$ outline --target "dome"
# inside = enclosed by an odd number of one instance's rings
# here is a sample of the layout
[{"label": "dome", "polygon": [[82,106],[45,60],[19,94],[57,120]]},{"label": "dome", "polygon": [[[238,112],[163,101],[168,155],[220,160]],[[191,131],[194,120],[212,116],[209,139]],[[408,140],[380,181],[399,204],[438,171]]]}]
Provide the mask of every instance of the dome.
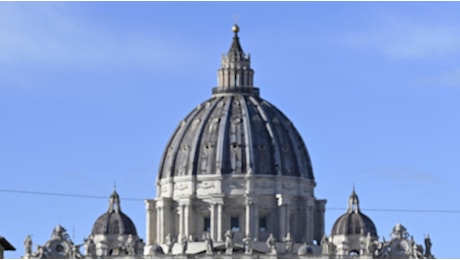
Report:
[{"label": "dome", "polygon": [[218,85],[213,89],[211,98],[198,105],[195,109],[182,120],[166,146],[160,165],[158,179],[180,176],[187,176],[217,174],[244,174],[289,176],[298,177],[314,180],[310,158],[305,145],[299,133],[289,119],[277,108],[272,104],[259,96],[259,89],[253,86],[253,76],[254,72],[250,67],[250,57],[243,52],[238,36],[239,28],[234,26],[234,37],[229,52],[223,56],[221,67],[218,71]]},{"label": "dome", "polygon": [[99,217],[96,221],[93,226],[92,233],[94,235],[120,235],[122,234],[129,235],[129,234],[137,236],[137,232],[134,224],[130,218],[121,211],[120,204],[120,199],[118,194],[115,190],[110,197],[109,203],[109,207],[108,211]]},{"label": "dome", "polygon": [[332,230],[331,235],[357,235],[370,233],[372,237],[373,236],[377,236],[377,231],[375,226],[372,220],[367,216],[360,211],[359,206],[359,200],[357,195],[354,189],[349,199],[349,207],[346,213],[339,217],[333,226]]}]

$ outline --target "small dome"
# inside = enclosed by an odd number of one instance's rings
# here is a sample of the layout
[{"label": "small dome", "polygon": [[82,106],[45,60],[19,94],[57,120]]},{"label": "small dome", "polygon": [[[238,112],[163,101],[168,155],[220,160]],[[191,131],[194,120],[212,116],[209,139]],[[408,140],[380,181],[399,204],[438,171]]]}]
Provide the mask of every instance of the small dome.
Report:
[{"label": "small dome", "polygon": [[357,195],[354,189],[349,199],[349,207],[346,213],[339,217],[333,226],[332,230],[331,235],[357,235],[362,234],[366,235],[368,232],[372,236],[377,236],[377,231],[375,225],[371,219],[360,211],[359,206],[359,200]]},{"label": "small dome", "polygon": [[109,208],[107,212],[102,215],[98,218],[93,226],[92,233],[94,235],[102,234],[105,235],[118,235],[122,234],[129,235],[129,234],[137,236],[137,232],[134,224],[130,218],[121,211],[120,205],[120,201],[119,196],[115,190],[110,197]]}]

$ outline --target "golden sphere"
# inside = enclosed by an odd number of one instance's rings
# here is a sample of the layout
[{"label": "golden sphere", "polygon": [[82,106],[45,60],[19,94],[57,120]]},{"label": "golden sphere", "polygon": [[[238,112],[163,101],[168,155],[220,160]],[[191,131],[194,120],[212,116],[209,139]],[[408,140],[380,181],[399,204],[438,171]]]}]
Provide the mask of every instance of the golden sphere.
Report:
[{"label": "golden sphere", "polygon": [[239,31],[239,27],[236,23],[232,28],[232,30],[234,33],[238,33]]}]

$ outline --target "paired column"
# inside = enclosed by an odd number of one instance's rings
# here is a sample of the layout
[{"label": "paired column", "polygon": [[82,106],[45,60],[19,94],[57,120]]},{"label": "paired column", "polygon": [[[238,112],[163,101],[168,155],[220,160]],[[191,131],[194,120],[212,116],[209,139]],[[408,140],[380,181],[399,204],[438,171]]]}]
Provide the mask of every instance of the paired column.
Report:
[{"label": "paired column", "polygon": [[222,219],[223,207],[223,203],[217,203],[217,215],[216,213],[217,221],[216,220],[217,228],[217,241],[223,241],[223,226]]},{"label": "paired column", "polygon": [[216,225],[216,205],[213,203],[211,203],[210,206],[210,235],[211,237],[215,242],[217,234]]},{"label": "paired column", "polygon": [[179,200],[178,212],[179,218],[179,239],[180,239],[185,236],[189,237],[188,236],[193,233],[191,222],[191,208],[190,210],[191,200],[189,199]]},{"label": "paired column", "polygon": [[157,219],[156,204],[154,200],[145,200],[146,210],[146,245],[152,245],[154,244],[156,239],[157,239]]},{"label": "paired column", "polygon": [[223,241],[223,199],[217,199],[217,201],[211,202],[209,206],[210,214],[210,227],[211,231],[210,232],[211,238],[215,241]]},{"label": "paired column", "polygon": [[156,203],[157,219],[156,223],[157,239],[158,243],[164,243],[165,234],[164,233],[164,212],[163,201],[158,201],[160,202]]},{"label": "paired column", "polygon": [[311,198],[307,201],[306,214],[306,223],[305,238],[307,243],[311,243],[313,241],[314,229],[314,199],[311,199]]},{"label": "paired column", "polygon": [[184,234],[184,221],[185,223],[184,214],[184,205],[180,204],[178,207],[179,223],[179,235],[177,239],[182,239],[182,238]]},{"label": "paired column", "polygon": [[255,206],[254,199],[251,197],[246,197],[245,222],[246,226],[245,227],[245,235],[250,234],[253,238],[256,234],[255,219],[256,208]]},{"label": "paired column", "polygon": [[284,196],[281,194],[277,194],[276,196],[277,200],[278,210],[280,220],[280,224],[279,229],[280,235],[279,233],[280,238],[284,238],[289,231],[290,233],[290,218],[289,214],[290,208],[289,203],[289,199]]}]

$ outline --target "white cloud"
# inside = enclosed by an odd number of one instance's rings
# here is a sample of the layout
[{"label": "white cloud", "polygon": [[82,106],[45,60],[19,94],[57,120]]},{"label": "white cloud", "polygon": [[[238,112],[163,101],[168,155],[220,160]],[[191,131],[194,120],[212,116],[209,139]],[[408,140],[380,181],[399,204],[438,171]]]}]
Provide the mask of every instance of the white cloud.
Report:
[{"label": "white cloud", "polygon": [[1,3],[0,14],[0,64],[10,64],[28,61],[59,65],[64,64],[70,64],[80,66],[120,65],[126,62],[150,66],[171,68],[185,57],[190,57],[190,53],[182,46],[174,43],[177,41],[152,36],[152,33],[138,31],[134,28],[124,29],[111,27],[103,22],[89,21],[73,13],[71,8],[65,3]]},{"label": "white cloud", "polygon": [[342,39],[344,43],[357,48],[372,49],[392,58],[399,59],[423,59],[455,53],[460,53],[460,34],[458,34],[460,28],[449,24],[431,24],[424,21],[415,21],[394,17],[386,17],[379,26],[373,26],[371,31],[361,32],[354,32],[349,34]]}]

